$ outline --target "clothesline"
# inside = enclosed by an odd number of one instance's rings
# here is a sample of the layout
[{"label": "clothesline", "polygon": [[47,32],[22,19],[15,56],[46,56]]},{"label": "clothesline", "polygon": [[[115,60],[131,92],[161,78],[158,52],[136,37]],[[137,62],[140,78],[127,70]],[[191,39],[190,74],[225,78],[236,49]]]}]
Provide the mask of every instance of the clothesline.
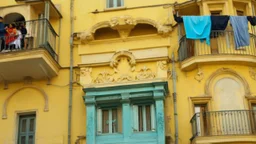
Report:
[{"label": "clothesline", "polygon": [[177,15],[174,15],[174,19],[179,23],[184,23],[185,30],[187,39],[198,39],[202,41],[206,39],[206,43],[210,46],[210,34],[212,30],[225,30],[228,24],[229,20],[233,28],[234,33],[234,37],[236,45],[236,49],[239,49],[240,47],[249,46],[250,44],[250,40],[248,28],[248,20],[254,27],[256,24],[256,17],[250,16],[224,16],[226,15],[218,16],[189,16],[177,17]]},{"label": "clothesline", "polygon": [[[252,26],[256,26],[256,16],[245,16]],[[177,16],[177,14],[173,14],[174,18],[177,23],[183,23],[183,16]],[[232,16],[224,15],[216,15],[214,16],[209,16],[212,18],[216,18],[216,19],[225,17],[229,17],[228,18]],[[239,17],[245,17],[243,16],[236,16]]]}]

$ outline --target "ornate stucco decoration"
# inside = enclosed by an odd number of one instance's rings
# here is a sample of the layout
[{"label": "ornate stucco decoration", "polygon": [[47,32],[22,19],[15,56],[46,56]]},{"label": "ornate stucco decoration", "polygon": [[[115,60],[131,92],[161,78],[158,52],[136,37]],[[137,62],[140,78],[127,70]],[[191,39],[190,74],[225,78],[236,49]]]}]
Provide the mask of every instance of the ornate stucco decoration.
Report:
[{"label": "ornate stucco decoration", "polygon": [[162,70],[167,71],[167,61],[158,61],[157,64],[158,67]]},{"label": "ornate stucco decoration", "polygon": [[130,16],[126,15],[122,16],[116,17],[111,18],[109,21],[103,21],[98,23],[93,26],[88,30],[84,32],[83,32],[76,37],[76,39],[79,39],[79,36],[82,43],[87,43],[94,40],[94,35],[97,30],[102,28],[106,28],[108,27],[118,31],[120,36],[120,38],[124,39],[128,37],[132,29],[138,24],[147,24],[151,25],[157,29],[158,34],[164,37],[169,36],[170,32],[172,31],[172,27],[164,25],[151,19],[145,18],[134,18]]},{"label": "ornate stucco decoration", "polygon": [[80,76],[84,77],[88,75],[91,75],[92,69],[91,67],[84,67],[86,68],[81,68],[80,71]]},{"label": "ornate stucco decoration", "polygon": [[111,28],[118,31],[121,38],[124,39],[128,37],[131,31],[135,26],[137,23],[135,19],[134,19],[130,16],[119,16],[121,17],[117,17],[111,18],[110,23]]},{"label": "ornate stucco decoration", "polygon": [[136,60],[134,56],[131,52],[127,51],[119,51],[117,52],[116,52],[113,56],[110,61],[110,65],[114,70],[117,74],[118,70],[117,68],[120,61],[121,56],[122,57],[126,57],[128,58],[128,62],[131,68],[132,73],[134,70],[135,72]]},{"label": "ornate stucco decoration", "polygon": [[154,72],[149,68],[145,66],[141,69],[140,69],[136,77],[136,80],[141,80],[150,79],[154,79],[156,76]]},{"label": "ornate stucco decoration", "polygon": [[201,82],[203,80],[204,76],[204,74],[201,68],[198,68],[198,71],[195,76],[194,79],[198,81],[199,82]]},{"label": "ornate stucco decoration", "polygon": [[256,72],[253,68],[249,68],[249,72],[250,76],[253,80],[256,80]]},{"label": "ornate stucco decoration", "polygon": [[111,83],[115,81],[113,77],[113,76],[114,75],[109,72],[105,70],[103,72],[99,73],[97,77],[93,80],[93,83],[99,84],[102,83]]},{"label": "ornate stucco decoration", "polygon": [[210,96],[211,95],[210,88],[212,81],[218,76],[224,74],[229,74],[239,79],[242,83],[244,87],[245,93],[246,97],[247,96],[251,95],[250,89],[248,84],[246,80],[235,71],[229,68],[220,68],[211,75],[206,82],[205,87],[205,94]]},{"label": "ornate stucco decoration", "polygon": [[132,76],[128,75],[123,75],[117,79],[116,82],[124,82],[133,81],[133,80]]}]

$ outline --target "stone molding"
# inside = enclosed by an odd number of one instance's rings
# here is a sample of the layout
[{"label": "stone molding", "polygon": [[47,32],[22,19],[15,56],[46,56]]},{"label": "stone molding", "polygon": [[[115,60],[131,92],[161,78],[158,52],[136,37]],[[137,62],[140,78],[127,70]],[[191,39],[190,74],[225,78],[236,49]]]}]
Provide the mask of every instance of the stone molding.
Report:
[{"label": "stone molding", "polygon": [[28,89],[33,89],[39,91],[43,97],[45,102],[44,109],[45,112],[49,111],[49,98],[45,91],[41,88],[37,86],[32,86],[32,85],[30,86],[23,86],[20,88],[11,93],[5,100],[3,106],[2,115],[2,119],[7,119],[7,107],[9,102],[11,98],[15,96],[15,94],[21,91],[21,90]]},{"label": "stone molding", "polygon": [[140,98],[144,98],[146,99],[151,98],[157,100],[164,100],[165,96],[167,96],[169,92],[168,93],[168,89],[167,82],[155,82],[151,83],[137,84],[132,85],[116,86],[109,87],[95,88],[84,88],[84,92],[86,92],[86,96],[83,97],[86,104],[97,104],[97,101],[118,101],[122,102],[122,100],[129,101],[131,100],[129,99]]},{"label": "stone molding", "polygon": [[79,34],[76,39],[80,39],[82,43],[86,44],[94,40],[94,35],[97,30],[102,28],[106,28],[108,27],[118,31],[120,36],[120,38],[124,39],[128,37],[130,33],[131,30],[138,24],[147,24],[151,25],[157,29],[158,34],[164,37],[170,36],[169,35],[172,30],[172,28],[161,24],[158,22],[151,19],[145,18],[134,18],[128,15],[122,15],[124,16],[114,17],[112,18],[108,21],[103,21],[98,23],[94,25],[88,30]]},{"label": "stone molding", "polygon": [[249,84],[247,82],[245,78],[244,78],[235,71],[229,68],[220,68],[211,75],[206,82],[205,87],[205,94],[207,95],[211,95],[210,91],[210,87],[213,80],[218,76],[222,74],[232,74],[230,75],[234,76],[239,79],[242,83],[244,87],[245,91],[245,95],[247,96],[251,95]]}]

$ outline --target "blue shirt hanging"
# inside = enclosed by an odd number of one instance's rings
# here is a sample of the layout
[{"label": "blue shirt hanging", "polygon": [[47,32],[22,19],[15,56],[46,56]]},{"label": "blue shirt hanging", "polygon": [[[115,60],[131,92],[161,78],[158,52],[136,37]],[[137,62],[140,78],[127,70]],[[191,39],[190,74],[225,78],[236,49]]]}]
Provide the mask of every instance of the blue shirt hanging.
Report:
[{"label": "blue shirt hanging", "polygon": [[249,46],[250,44],[250,38],[248,28],[248,21],[246,16],[231,16],[230,19],[233,29],[234,33],[234,37],[236,46],[236,49],[239,49],[240,47]]},{"label": "blue shirt hanging", "polygon": [[186,34],[186,38],[191,39],[198,39],[202,40],[206,39],[206,43],[209,45],[210,45],[210,41],[211,25],[211,17],[209,16],[183,16],[183,18]]}]

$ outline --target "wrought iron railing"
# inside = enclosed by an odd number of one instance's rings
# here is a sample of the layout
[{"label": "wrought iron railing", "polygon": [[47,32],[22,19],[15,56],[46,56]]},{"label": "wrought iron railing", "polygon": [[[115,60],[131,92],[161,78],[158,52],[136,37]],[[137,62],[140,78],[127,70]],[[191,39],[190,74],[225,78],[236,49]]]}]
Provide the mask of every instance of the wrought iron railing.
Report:
[{"label": "wrought iron railing", "polygon": [[196,113],[192,118],[190,122],[192,126],[192,136],[191,140],[198,136],[213,136],[234,135],[245,135],[256,134],[256,111],[250,110],[232,110],[228,111],[214,111],[210,112]]},{"label": "wrought iron railing", "polygon": [[211,44],[207,46],[206,42],[202,42],[199,40],[195,40],[187,39],[186,36],[181,37],[180,41],[179,42],[179,48],[178,52],[179,56],[179,60],[182,61],[189,58],[196,56],[215,55],[245,55],[256,56],[256,52],[255,41],[256,36],[252,34],[250,34],[250,44],[251,45],[242,47],[236,48],[233,31],[212,31],[211,34]]},{"label": "wrought iron railing", "polygon": [[35,20],[20,22],[16,22],[15,24],[17,29],[22,25],[26,25],[24,26],[26,29],[27,33],[25,34],[21,34],[17,32],[15,34],[11,34],[0,37],[0,48],[1,52],[0,53],[3,53],[15,51],[21,51],[34,49],[43,48],[47,50],[56,61],[58,61],[58,56],[56,53],[56,40],[58,36],[51,25],[48,20],[44,19],[37,19],[39,20]]}]

